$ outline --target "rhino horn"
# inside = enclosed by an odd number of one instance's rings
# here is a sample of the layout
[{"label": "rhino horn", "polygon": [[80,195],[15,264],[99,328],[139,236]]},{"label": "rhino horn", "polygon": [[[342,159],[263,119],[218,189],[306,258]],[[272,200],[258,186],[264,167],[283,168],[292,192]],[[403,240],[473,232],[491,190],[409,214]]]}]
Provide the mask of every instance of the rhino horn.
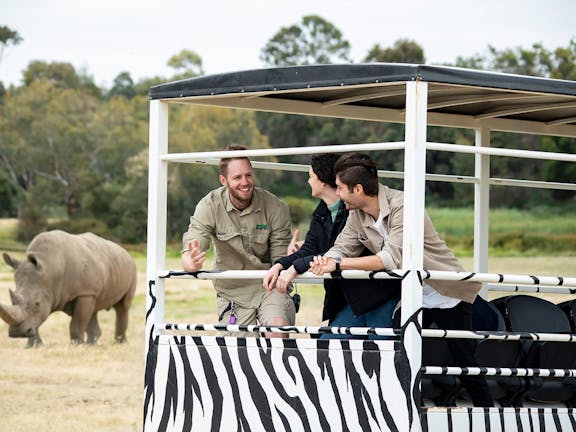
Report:
[{"label": "rhino horn", "polygon": [[21,306],[17,306],[0,304],[0,318],[4,320],[7,324],[11,326],[15,326],[21,323],[25,320],[25,315],[23,310]]},{"label": "rhino horn", "polygon": [[9,288],[9,292],[11,300],[13,305],[21,305],[25,303],[25,300],[23,296],[19,293],[10,289]]}]

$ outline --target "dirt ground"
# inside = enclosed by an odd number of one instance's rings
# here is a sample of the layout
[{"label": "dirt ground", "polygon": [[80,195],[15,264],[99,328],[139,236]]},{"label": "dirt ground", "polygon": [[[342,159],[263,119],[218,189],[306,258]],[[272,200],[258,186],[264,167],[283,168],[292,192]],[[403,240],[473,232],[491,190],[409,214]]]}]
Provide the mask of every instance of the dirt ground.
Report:
[{"label": "dirt ground", "polygon": [[[141,261],[138,290],[132,307],[127,344],[113,344],[114,311],[103,311],[99,315],[103,335],[96,346],[72,346],[68,334],[69,317],[61,312],[51,315],[40,330],[45,343],[41,348],[25,349],[26,339],[9,339],[6,324],[0,321],[0,431],[13,432],[73,431],[77,432],[90,431],[121,432],[142,430],[144,361],[145,276]],[[170,281],[166,296],[166,321],[183,322],[213,322],[215,308],[209,281]],[[573,256],[531,259],[506,259],[490,271],[523,274],[528,268],[531,274],[542,275],[563,274],[573,276],[576,260]],[[302,284],[299,289],[303,299],[303,306],[297,317],[297,324],[318,325],[323,291]],[[13,276],[10,269],[1,261],[0,266],[0,302],[9,303],[8,288],[13,288]],[[566,297],[558,295],[549,297],[555,304]],[[465,268],[471,267],[471,260],[465,260]]]},{"label": "dirt ground", "polygon": [[[143,271],[138,274],[139,280],[137,294],[132,307],[128,332],[128,344],[117,344],[113,343],[114,323],[114,310],[99,312],[102,335],[96,346],[70,345],[68,331],[69,317],[62,312],[53,313],[39,329],[45,344],[38,348],[26,349],[26,339],[8,338],[7,324],[0,320],[0,432],[88,431],[111,432],[141,431],[143,418],[145,297],[146,276]],[[209,281],[171,280],[166,290],[166,321],[207,323],[214,322],[215,303],[212,299],[213,290]],[[298,315],[298,323],[317,324],[321,297],[317,289],[315,295],[305,299],[303,307]],[[1,261],[0,266],[0,302],[10,304],[8,288],[14,288],[12,271]],[[194,306],[194,299],[198,299],[198,305]]]}]

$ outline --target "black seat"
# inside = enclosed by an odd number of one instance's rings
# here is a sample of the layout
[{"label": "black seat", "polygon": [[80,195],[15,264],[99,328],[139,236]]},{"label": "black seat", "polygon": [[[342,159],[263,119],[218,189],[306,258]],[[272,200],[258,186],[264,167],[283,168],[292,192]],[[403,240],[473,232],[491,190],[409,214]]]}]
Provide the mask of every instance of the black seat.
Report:
[{"label": "black seat", "polygon": [[[513,368],[518,367],[522,352],[522,342],[518,340],[502,340],[486,339],[479,341],[476,353],[478,363],[481,367],[504,368]],[[519,397],[526,391],[527,382],[523,377],[511,376],[486,376],[486,380],[493,399],[503,406],[517,406]],[[478,306],[474,303],[473,314],[473,320],[474,330],[505,332],[506,326],[504,318],[496,306],[489,302],[483,301]],[[486,322],[490,322],[491,326],[487,329]]]},{"label": "black seat", "polygon": [[563,310],[565,314],[568,318],[571,326],[572,332],[572,333],[576,333],[576,301],[574,300],[570,300],[558,304],[559,307]]},{"label": "black seat", "polygon": [[[421,384],[421,389],[422,399],[431,401],[437,406],[455,406],[455,398],[461,387],[460,379],[456,376],[450,375],[422,375]],[[437,338],[422,338],[422,366],[453,366],[451,359],[451,354],[445,339]]]},{"label": "black seat", "polygon": [[[455,397],[461,387],[460,381],[457,376],[449,375],[428,375],[422,374],[420,383],[421,389],[421,397],[423,402],[427,400],[432,402],[437,406],[455,406]],[[451,359],[451,354],[445,339],[435,338],[422,338],[422,366],[453,366]],[[393,316],[393,328],[400,328],[400,322],[401,310],[397,309]]]},{"label": "black seat", "polygon": [[[572,329],[568,318],[561,308],[555,304],[541,298],[525,295],[513,295],[498,300],[499,309],[504,311],[504,316],[507,323],[508,330],[512,332],[570,333]],[[569,343],[527,340],[523,342],[523,357],[519,365],[521,367],[551,369],[573,369],[576,365],[576,345]],[[572,401],[576,393],[576,379],[569,377],[565,378],[541,377],[528,377],[529,384],[522,398],[524,400],[547,403],[554,402],[561,402],[572,407]]]}]

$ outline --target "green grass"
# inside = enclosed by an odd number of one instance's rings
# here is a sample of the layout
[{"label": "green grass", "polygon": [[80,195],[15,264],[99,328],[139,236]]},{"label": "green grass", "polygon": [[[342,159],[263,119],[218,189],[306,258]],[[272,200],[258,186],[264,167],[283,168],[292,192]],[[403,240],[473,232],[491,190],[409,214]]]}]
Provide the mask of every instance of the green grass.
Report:
[{"label": "green grass", "polygon": [[[548,235],[576,234],[576,214],[567,212],[562,213],[552,209],[539,209],[532,211],[525,211],[514,209],[497,209],[490,212],[489,228],[491,234],[498,234],[512,232],[521,232]],[[427,210],[438,231],[448,236],[468,236],[473,235],[474,223],[474,213],[472,208],[429,208]]]},{"label": "green grass", "polygon": [[[489,230],[490,255],[501,256],[520,256],[561,255],[576,256],[576,214],[567,211],[540,208],[532,211],[525,211],[513,209],[498,209],[490,211]],[[447,243],[457,254],[467,256],[473,253],[474,216],[473,209],[461,208],[454,209],[448,208],[428,208],[428,212],[437,230]]]}]

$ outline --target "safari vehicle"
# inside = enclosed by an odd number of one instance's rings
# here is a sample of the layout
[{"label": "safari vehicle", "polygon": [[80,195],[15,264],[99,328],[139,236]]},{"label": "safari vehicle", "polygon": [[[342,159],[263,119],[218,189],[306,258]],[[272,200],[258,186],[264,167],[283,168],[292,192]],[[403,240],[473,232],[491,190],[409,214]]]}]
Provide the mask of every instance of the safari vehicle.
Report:
[{"label": "safari vehicle", "polygon": [[[289,67],[243,71],[181,80],[150,88],[150,143],[147,271],[146,356],[144,423],[145,431],[232,430],[269,431],[273,430],[494,431],[567,431],[576,429],[576,413],[572,407],[576,364],[555,366],[554,360],[564,348],[574,348],[573,329],[544,328],[526,331],[474,332],[421,329],[416,318],[422,304],[421,281],[428,279],[483,281],[484,290],[575,293],[576,277],[488,273],[489,190],[499,185],[576,190],[576,183],[552,183],[510,178],[490,178],[490,160],[502,157],[576,162],[576,155],[491,147],[491,131],[570,137],[576,137],[576,82],[521,76],[437,66],[397,64],[352,64]],[[233,271],[188,273],[165,269],[167,189],[167,165],[177,163],[213,163],[230,152],[169,153],[169,106],[174,103],[405,124],[404,141],[238,151],[234,155],[251,157],[255,168],[274,168],[271,163],[257,161],[260,157],[330,152],[403,150],[404,173],[380,172],[382,176],[402,177],[405,197],[404,225],[413,228],[404,232],[402,268],[370,275],[377,278],[402,278],[401,329],[340,328],[332,331],[390,335],[388,340],[320,340],[311,336],[279,339],[225,337],[213,331],[238,330],[237,326],[202,324],[166,323],[164,317],[164,291],[167,278],[261,278],[264,272]],[[422,268],[425,183],[429,181],[463,182],[474,185],[474,272],[467,273],[441,272]],[[543,382],[568,395],[566,400],[531,404],[524,402],[499,407],[431,406],[422,403],[421,387],[437,378],[456,380],[459,374],[482,374],[501,387],[518,385],[524,395],[534,388],[544,389]],[[459,368],[424,364],[422,354],[423,341],[462,336],[492,343],[487,361],[478,368]],[[498,351],[508,343],[555,344],[551,362],[526,367],[496,362]],[[474,176],[425,173],[426,154],[432,151],[467,153],[475,160]],[[475,132],[475,145],[427,142],[428,125],[470,129]],[[303,326],[272,329],[276,331],[317,334],[331,329]],[[342,278],[370,277],[366,272],[343,271]],[[275,168],[307,171],[307,166],[281,164]],[[531,317],[534,322],[541,314],[535,305],[528,305]],[[241,327],[245,330],[270,331],[270,327]],[[314,281],[314,274],[303,274],[302,281]]]}]

